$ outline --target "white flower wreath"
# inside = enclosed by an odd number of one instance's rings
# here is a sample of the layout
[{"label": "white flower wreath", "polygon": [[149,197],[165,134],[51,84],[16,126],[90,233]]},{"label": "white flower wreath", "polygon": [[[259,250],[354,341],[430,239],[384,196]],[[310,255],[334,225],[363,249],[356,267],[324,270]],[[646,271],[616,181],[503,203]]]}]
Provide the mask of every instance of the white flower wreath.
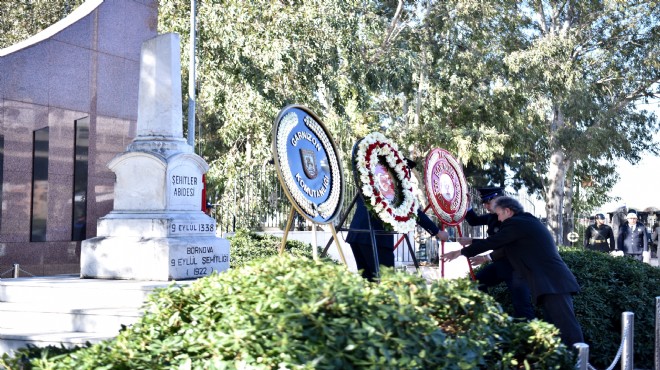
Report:
[{"label": "white flower wreath", "polygon": [[[359,175],[359,185],[368,207],[385,223],[390,225],[394,231],[401,233],[407,233],[414,230],[416,226],[416,215],[418,204],[415,194],[415,184],[410,181],[411,175],[403,156],[399,153],[397,145],[379,133],[375,132],[369,134],[359,143],[356,158],[356,164]],[[399,186],[403,199],[400,204],[395,205],[381,194],[375,183],[374,176],[377,164],[385,165],[395,173],[399,181]],[[384,158],[384,164],[380,161]]]}]

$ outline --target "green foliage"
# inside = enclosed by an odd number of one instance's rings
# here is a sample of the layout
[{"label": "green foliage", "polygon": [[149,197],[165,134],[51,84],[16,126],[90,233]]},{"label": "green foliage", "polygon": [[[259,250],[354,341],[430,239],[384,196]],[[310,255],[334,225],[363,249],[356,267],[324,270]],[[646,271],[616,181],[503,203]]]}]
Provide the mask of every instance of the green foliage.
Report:
[{"label": "green foliage", "polygon": [[24,40],[38,33],[66,16],[78,6],[84,2],[84,0],[4,0],[0,2],[0,32],[0,48],[7,47]]},{"label": "green foliage", "polygon": [[191,369],[272,369],[276,368],[319,369],[515,369],[527,368],[550,369],[572,369],[572,357],[556,336],[556,329],[537,321],[530,323],[514,323],[489,296],[480,292],[466,279],[437,281],[430,285],[419,277],[384,268],[381,284],[375,284],[345,270],[345,266],[286,255],[251,262],[242,267],[201,279],[186,287],[173,286],[157,291],[149,297],[142,320],[118,334],[117,338],[63,355],[32,360],[33,369],[153,369],[168,368]]},{"label": "green foliage", "polygon": [[[567,1],[545,0],[539,2],[454,0],[448,1],[390,1],[324,0],[285,1],[199,0],[197,4],[197,117],[201,127],[196,144],[211,166],[207,176],[210,194],[221,196],[230,180],[238,178],[271,158],[271,123],[282,107],[294,103],[306,105],[321,118],[337,142],[346,168],[352,143],[370,131],[379,130],[396,139],[407,156],[420,161],[431,147],[444,147],[457,155],[472,183],[491,183],[511,185],[545,195],[551,225],[557,232],[560,209],[587,211],[608,199],[606,192],[617,179],[612,159],[625,158],[634,163],[644,151],[658,152],[651,136],[660,126],[648,103],[657,98],[660,48],[660,10],[653,1]],[[64,16],[83,0],[21,0],[0,2],[0,45],[7,46],[37,32]],[[187,88],[190,1],[164,0],[159,1],[159,32],[176,32],[181,35],[184,92]],[[563,189],[587,181],[591,186],[564,200]]]},{"label": "green foliage", "polygon": [[[29,343],[26,347],[18,349],[11,355],[4,353],[0,359],[0,369],[7,370],[23,370],[32,369],[31,361],[35,359],[40,359],[44,360],[65,354],[70,354],[84,347],[76,346],[68,348],[62,345],[58,346],[52,346],[38,347]],[[85,346],[87,347],[92,346],[88,341]]]},{"label": "green foliage", "polygon": [[[242,267],[249,262],[257,259],[261,259],[278,255],[282,239],[268,234],[260,234],[244,229],[238,229],[234,236],[227,237],[229,238],[231,249],[230,269]],[[296,256],[312,258],[312,246],[295,240],[287,240],[285,248],[285,251],[292,255]]]},{"label": "green foliage", "polygon": [[[634,312],[634,356],[636,368],[652,368],[654,343],[655,297],[660,296],[660,269],[628,258],[616,258],[603,253],[577,248],[560,248],[560,254],[580,283],[581,291],[574,298],[575,313],[582,327],[586,342],[590,347],[590,363],[598,368],[608,367],[614,359],[621,342],[621,318],[623,312]],[[513,312],[506,286],[502,285],[490,292],[497,301],[501,303],[507,312]],[[542,317],[542,313],[537,311],[538,317]]]},{"label": "green foliage", "polygon": [[[286,2],[259,2],[206,0],[198,2],[198,57],[197,72],[199,83],[198,103],[199,119],[203,127],[199,140],[204,156],[208,158],[211,166],[208,177],[212,186],[222,191],[223,179],[238,177],[251,166],[260,165],[271,156],[271,125],[278,111],[286,105],[294,103],[306,105],[319,116],[337,140],[340,150],[349,151],[356,136],[355,131],[369,122],[374,125],[376,118],[365,117],[366,105],[371,98],[365,78],[377,75],[377,66],[370,66],[365,58],[375,46],[369,44],[372,34],[382,29],[379,18],[372,12],[374,3],[364,3],[360,1],[300,1],[293,5]],[[189,4],[174,0],[160,1],[159,16],[159,31],[164,32],[179,32],[182,36],[182,50],[188,50],[189,30]],[[187,52],[183,56],[184,78],[188,67]]]}]

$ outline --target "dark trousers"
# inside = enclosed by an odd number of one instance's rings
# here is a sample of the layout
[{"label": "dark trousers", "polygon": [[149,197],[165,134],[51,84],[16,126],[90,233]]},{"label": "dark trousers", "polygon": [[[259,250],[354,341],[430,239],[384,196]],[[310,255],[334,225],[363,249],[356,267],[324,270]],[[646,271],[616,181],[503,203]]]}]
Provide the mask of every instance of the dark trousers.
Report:
[{"label": "dark trousers", "polygon": [[535,315],[531,300],[531,295],[530,290],[524,278],[520,273],[516,272],[506,258],[502,258],[487,265],[478,272],[475,276],[479,284],[479,290],[486,291],[490,288],[505,282],[511,296],[514,312],[513,317],[530,320],[535,319]]},{"label": "dark trousers", "polygon": [[554,325],[559,329],[562,342],[567,346],[571,348],[574,343],[583,343],[584,339],[580,324],[577,320],[574,313],[572,296],[569,294],[546,294],[538,297],[538,301],[542,308],[544,313],[544,320]]},{"label": "dark trousers", "polygon": [[[358,271],[362,270],[362,276],[367,279],[372,280],[376,277],[376,266],[374,262],[373,252],[370,244],[360,244],[355,243],[350,244],[356,263]],[[386,247],[378,246],[377,250],[379,265],[389,267],[394,267],[394,252],[393,247]]]}]

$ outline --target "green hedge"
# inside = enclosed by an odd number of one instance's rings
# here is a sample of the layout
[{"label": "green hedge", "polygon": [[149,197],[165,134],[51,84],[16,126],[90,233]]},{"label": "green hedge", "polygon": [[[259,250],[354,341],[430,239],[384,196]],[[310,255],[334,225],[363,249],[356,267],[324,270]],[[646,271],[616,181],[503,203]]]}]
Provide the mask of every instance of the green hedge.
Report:
[{"label": "green hedge", "polygon": [[[265,234],[259,234],[243,229],[239,229],[233,236],[228,237],[231,247],[231,252],[230,269],[241,267],[251,261],[278,255],[282,239],[280,238]],[[294,240],[287,240],[285,248],[285,251],[294,256],[305,256],[311,258],[313,253],[311,245]]]},{"label": "green hedge", "polygon": [[73,350],[51,347],[45,349],[29,348],[19,351],[15,357],[4,356],[1,364],[11,369],[278,369],[573,369],[574,353],[560,343],[556,328],[541,321],[526,323],[514,322],[491,297],[476,290],[472,282],[466,279],[437,281],[430,285],[420,277],[384,269],[381,284],[371,283],[331,261],[311,261],[311,246],[296,242],[287,243],[287,254],[277,257],[280,239],[242,231],[232,238],[232,257],[235,267],[226,272],[197,280],[188,287],[172,287],[157,291],[149,297],[143,317],[134,325],[123,329],[115,339]]},{"label": "green hedge", "polygon": [[[561,247],[560,254],[575,276],[581,288],[581,292],[574,297],[575,312],[584,332],[585,340],[590,347],[590,364],[600,368],[608,367],[614,359],[621,342],[621,313],[628,311],[634,313],[634,361],[636,368],[652,369],[655,343],[655,297],[660,296],[660,269],[628,258],[614,257],[603,253],[577,248]],[[490,292],[509,314],[513,312],[506,286],[502,285]],[[537,317],[542,318],[542,313],[537,310]]]}]

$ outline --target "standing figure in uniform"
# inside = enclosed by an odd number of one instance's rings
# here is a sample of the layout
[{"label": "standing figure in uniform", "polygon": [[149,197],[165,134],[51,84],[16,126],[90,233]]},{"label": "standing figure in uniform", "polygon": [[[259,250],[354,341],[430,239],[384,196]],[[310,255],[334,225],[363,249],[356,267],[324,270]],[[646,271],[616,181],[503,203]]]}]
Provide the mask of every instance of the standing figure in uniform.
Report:
[{"label": "standing figure in uniform", "polygon": [[660,224],[656,221],[652,227],[651,248],[651,258],[657,258],[658,245],[659,247],[660,245]]},{"label": "standing figure in uniform", "polygon": [[648,238],[646,228],[645,226],[637,222],[638,218],[636,212],[628,212],[627,219],[628,223],[621,226],[618,237],[617,244],[617,248],[623,250],[624,254],[639,261],[643,261],[643,252],[649,252],[648,243]]},{"label": "standing figure in uniform", "polygon": [[608,253],[616,249],[615,242],[614,233],[611,227],[605,224],[605,215],[598,213],[595,217],[595,223],[586,229],[584,237],[584,247],[587,249]]},{"label": "standing figure in uniform", "polygon": [[[534,319],[535,315],[531,300],[531,295],[530,290],[522,275],[515,271],[506,257],[505,249],[501,249],[493,250],[489,255],[472,257],[470,262],[476,265],[488,261],[493,261],[485,266],[476,273],[475,277],[479,285],[480,290],[485,291],[489,288],[505,282],[511,296],[514,313],[515,318],[530,320]],[[496,198],[505,195],[503,188],[499,187],[478,188],[481,198],[482,204],[489,213],[482,215],[477,215],[471,207],[467,212],[465,219],[470,226],[487,226],[487,235],[490,236],[494,234],[499,230],[501,223],[491,207]]]}]

